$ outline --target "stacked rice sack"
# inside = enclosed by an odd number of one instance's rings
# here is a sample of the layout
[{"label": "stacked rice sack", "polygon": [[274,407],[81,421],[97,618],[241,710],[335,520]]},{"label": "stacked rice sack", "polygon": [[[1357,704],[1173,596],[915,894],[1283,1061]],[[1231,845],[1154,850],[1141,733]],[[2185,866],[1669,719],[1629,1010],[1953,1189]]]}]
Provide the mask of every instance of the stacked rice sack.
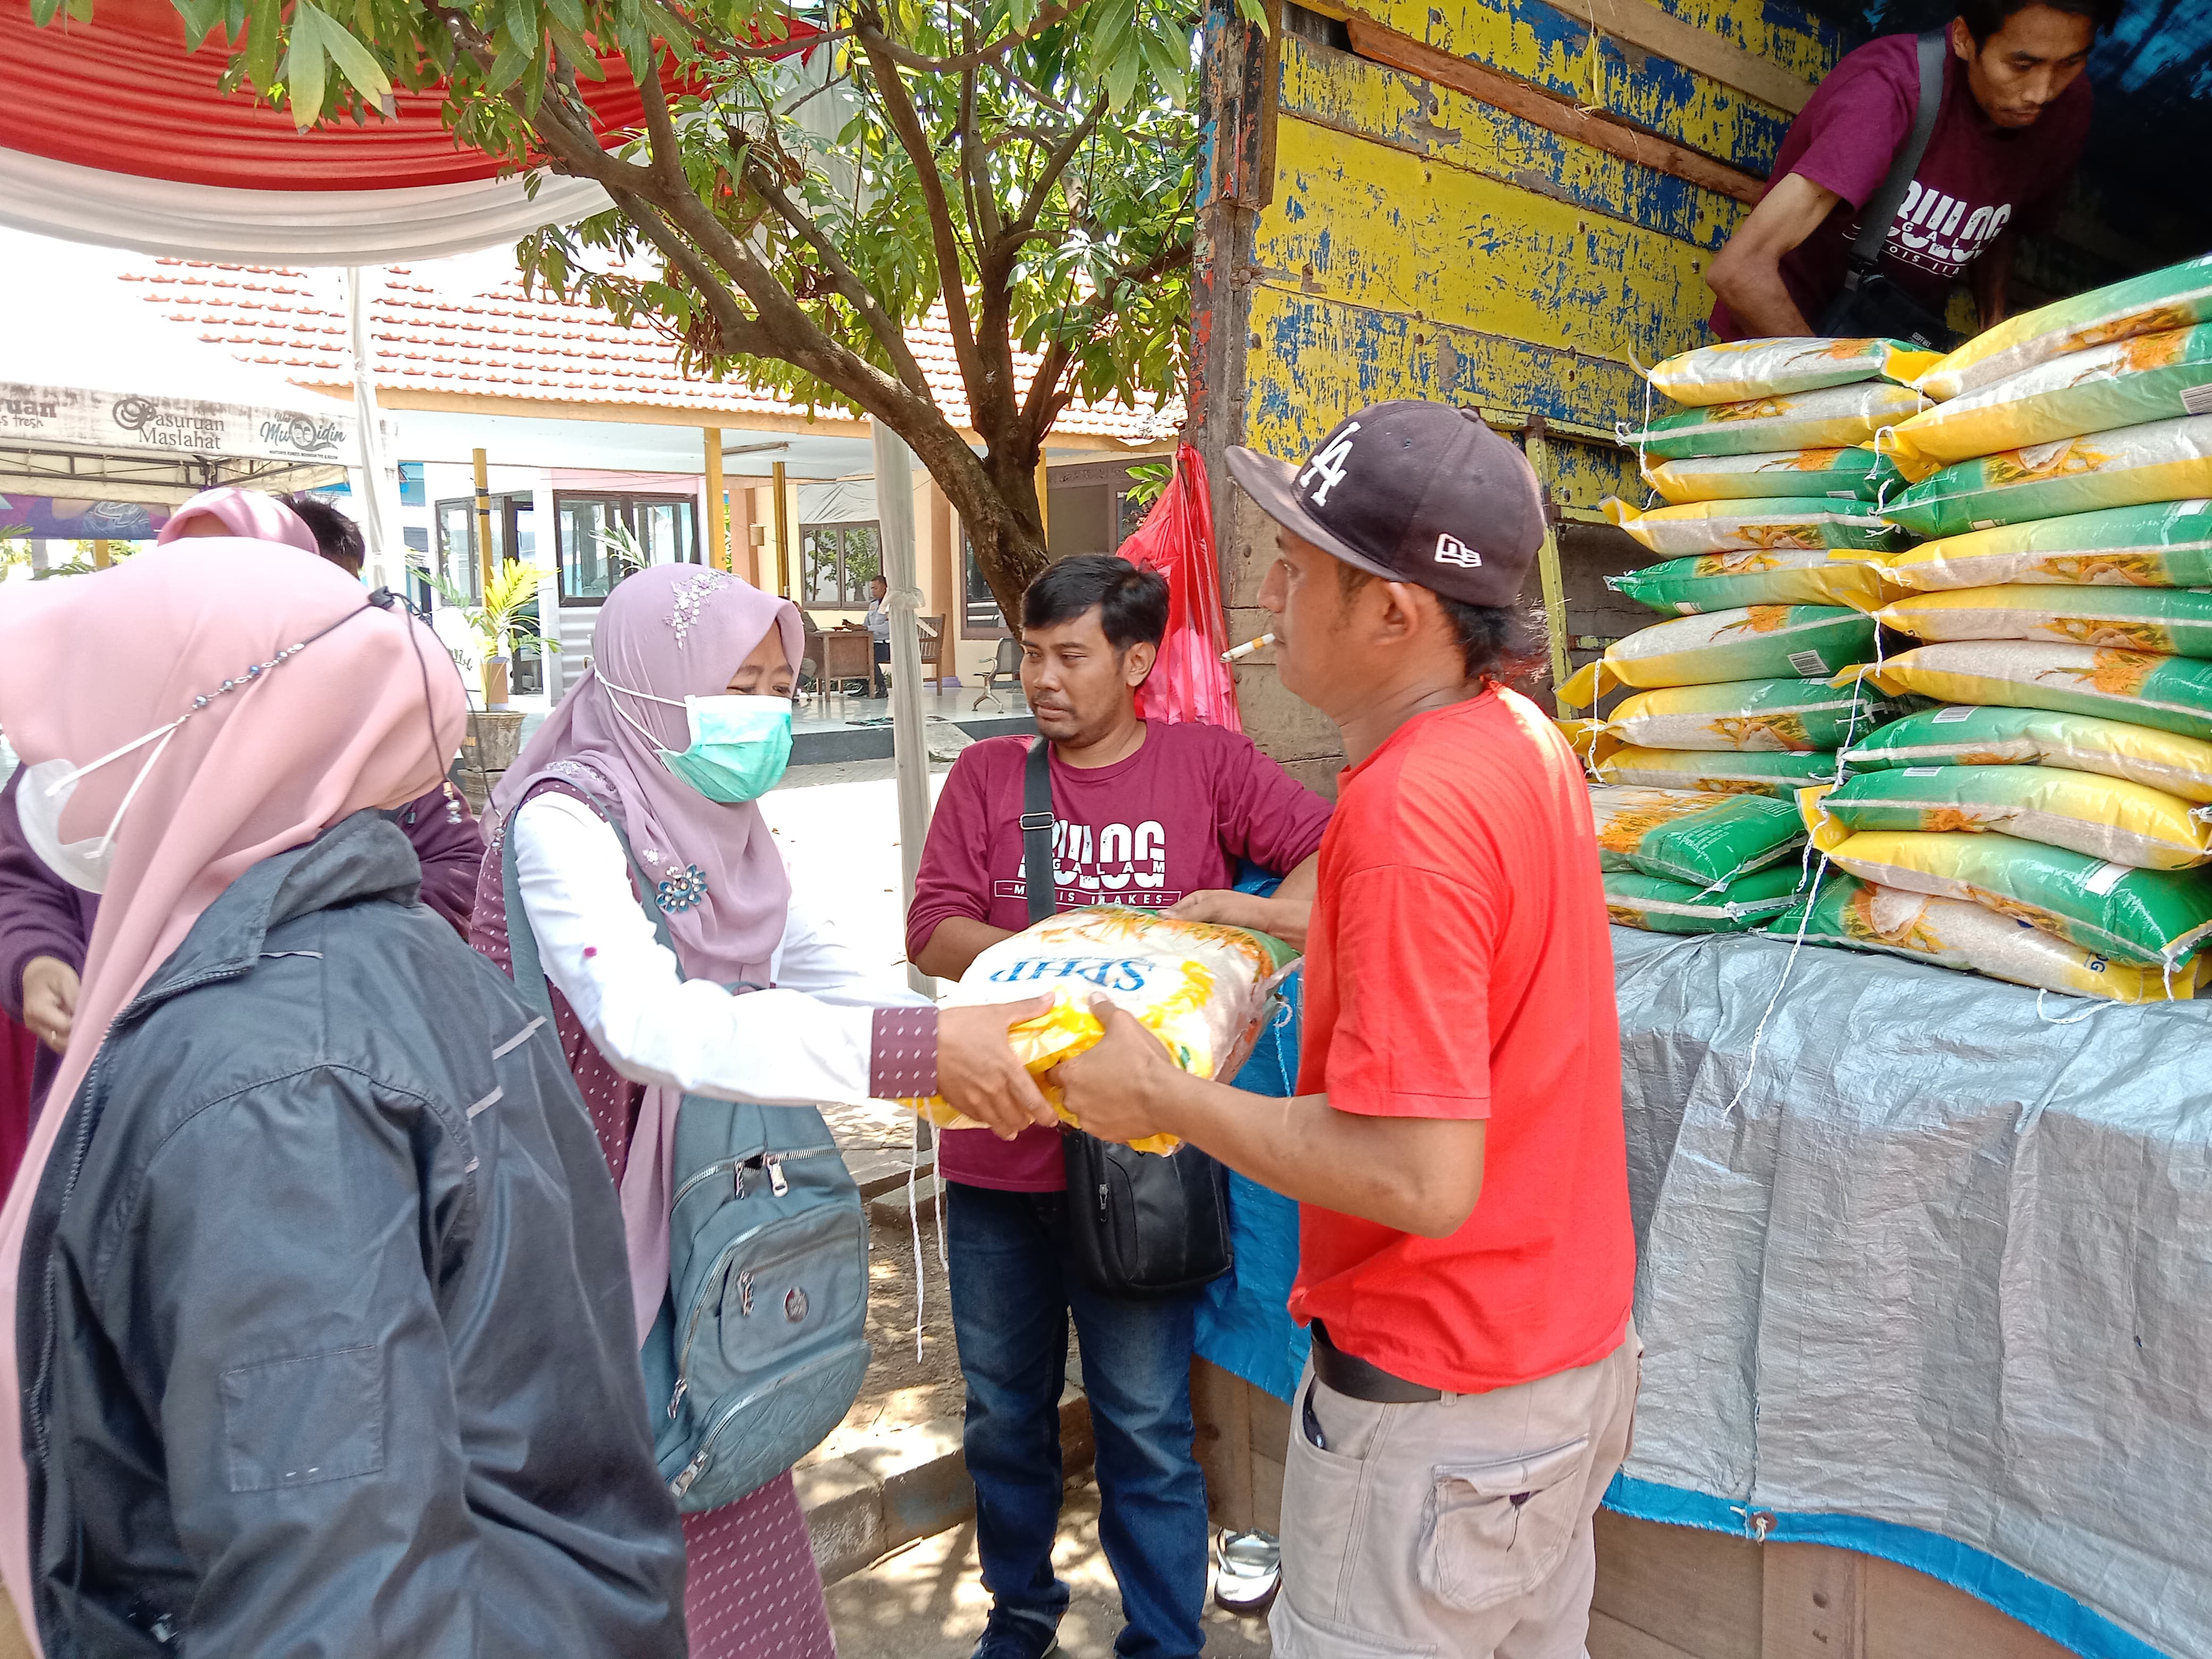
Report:
[{"label": "stacked rice sack", "polygon": [[1605,842],[1609,788],[1632,823],[1663,792],[1677,800],[1760,794],[1783,805],[1802,787],[1837,777],[1839,750],[1896,711],[1857,672],[1876,658],[1874,611],[1884,596],[1873,560],[1905,539],[1875,514],[1875,497],[1894,474],[1870,442],[1921,404],[1899,380],[1935,360],[1882,340],[1791,339],[1728,343],[1682,354],[1650,372],[1653,386],[1686,407],[1621,439],[1638,447],[1644,478],[1667,504],[1644,512],[1608,500],[1607,516],[1663,562],[1612,580],[1611,586],[1670,618],[1620,640],[1559,690],[1563,704],[1583,708],[1619,686],[1635,691],[1595,726],[1589,746],[1615,920],[1668,932],[1743,927],[1784,908],[1797,880],[1799,835],[1780,813],[1771,858],[1728,874],[1708,871],[1694,902],[1650,888],[1663,872]]},{"label": "stacked rice sack", "polygon": [[1933,540],[1876,558],[1893,596],[1875,619],[1922,642],[1864,675],[1887,695],[1942,702],[1857,740],[1844,757],[1852,776],[1814,805],[1817,842],[1846,875],[1775,923],[1776,932],[1915,956],[2037,987],[2133,1001],[2192,995],[2212,911],[2212,258],[2045,307],[1989,331],[1935,365],[1917,383],[1937,404],[1886,433],[1880,445],[1909,483],[1879,509],[1887,522]]}]

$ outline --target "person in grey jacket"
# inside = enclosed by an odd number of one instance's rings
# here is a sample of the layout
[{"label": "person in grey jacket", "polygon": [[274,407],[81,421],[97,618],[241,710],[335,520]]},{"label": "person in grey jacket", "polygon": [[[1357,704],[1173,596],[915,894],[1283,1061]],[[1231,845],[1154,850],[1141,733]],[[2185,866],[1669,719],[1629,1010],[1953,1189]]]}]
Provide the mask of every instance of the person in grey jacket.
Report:
[{"label": "person in grey jacket", "polygon": [[0,1565],[47,1659],[198,1654],[352,1659],[520,1659],[552,1654],[681,1659],[683,1541],[651,1453],[617,1198],[552,1030],[420,900],[420,864],[386,811],[434,783],[458,738],[464,696],[443,653],[331,568],[244,541],[153,554],[0,609],[0,721],[24,757],[24,830],[42,859],[103,892],[76,1031],[1,1224]]}]

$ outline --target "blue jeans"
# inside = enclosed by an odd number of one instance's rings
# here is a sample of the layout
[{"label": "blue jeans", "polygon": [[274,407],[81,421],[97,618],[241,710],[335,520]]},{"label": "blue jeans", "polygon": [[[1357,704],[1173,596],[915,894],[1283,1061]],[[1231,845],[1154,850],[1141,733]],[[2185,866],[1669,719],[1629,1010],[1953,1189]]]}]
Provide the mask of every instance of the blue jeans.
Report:
[{"label": "blue jeans", "polygon": [[1188,1387],[1196,1294],[1155,1302],[1106,1297],[1088,1290],[1065,1268],[1066,1194],[1006,1192],[951,1182],[947,1209],[951,1304],[967,1393],[963,1449],[977,1496],[977,1537],[984,1583],[994,1598],[991,1627],[1042,1637],[1055,1629],[1071,1596],[1051,1564],[1063,1489],[1058,1419],[1071,1311],[1075,1322],[1096,1437],[1101,1540],[1121,1593],[1126,1626],[1115,1641],[1121,1659],[1188,1659],[1200,1653],[1209,1553],[1206,1488],[1192,1450],[1194,1420]]}]

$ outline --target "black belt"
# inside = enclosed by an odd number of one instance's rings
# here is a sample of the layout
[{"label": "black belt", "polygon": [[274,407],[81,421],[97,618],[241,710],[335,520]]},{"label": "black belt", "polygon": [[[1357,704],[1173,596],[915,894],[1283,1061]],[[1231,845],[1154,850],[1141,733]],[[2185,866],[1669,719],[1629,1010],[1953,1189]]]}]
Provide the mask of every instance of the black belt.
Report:
[{"label": "black belt", "polygon": [[1311,1360],[1316,1377],[1334,1392],[1371,1403],[1418,1403],[1442,1400],[1443,1391],[1404,1379],[1335,1346],[1320,1320],[1311,1322]]}]

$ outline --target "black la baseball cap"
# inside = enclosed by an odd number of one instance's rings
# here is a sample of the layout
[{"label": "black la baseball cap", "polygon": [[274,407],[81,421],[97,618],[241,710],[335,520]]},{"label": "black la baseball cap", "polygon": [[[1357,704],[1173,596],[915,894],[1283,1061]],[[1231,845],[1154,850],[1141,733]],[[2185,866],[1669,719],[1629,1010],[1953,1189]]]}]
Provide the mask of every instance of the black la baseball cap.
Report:
[{"label": "black la baseball cap", "polygon": [[1232,477],[1275,522],[1356,568],[1392,580],[1415,584],[1468,604],[1499,607],[1513,603],[1544,536],[1545,514],[1540,487],[1521,451],[1471,411],[1422,400],[1395,400],[1367,406],[1338,425],[1297,469],[1243,446],[1231,448],[1227,459]]}]

